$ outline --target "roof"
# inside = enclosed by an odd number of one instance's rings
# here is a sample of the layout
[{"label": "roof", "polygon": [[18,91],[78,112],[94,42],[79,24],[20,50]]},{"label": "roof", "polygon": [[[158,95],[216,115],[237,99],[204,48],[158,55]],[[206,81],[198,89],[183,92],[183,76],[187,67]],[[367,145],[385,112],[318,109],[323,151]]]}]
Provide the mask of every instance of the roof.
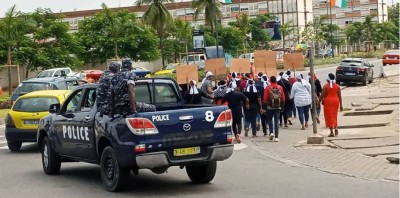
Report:
[{"label": "roof", "polygon": [[60,68],[55,68],[43,70],[44,71],[53,71],[63,69],[71,69],[68,67],[64,67]]},{"label": "roof", "polygon": [[70,90],[40,90],[42,91],[38,91],[30,92],[24,95],[19,97],[20,98],[25,98],[35,96],[54,96],[56,97],[65,95],[70,93],[72,91]]},{"label": "roof", "polygon": [[65,79],[75,79],[79,80],[76,77],[72,76],[68,76],[66,77],[50,77],[38,78],[34,78],[28,79],[24,81],[23,82],[23,83],[30,82],[46,83],[58,81],[63,81]]}]

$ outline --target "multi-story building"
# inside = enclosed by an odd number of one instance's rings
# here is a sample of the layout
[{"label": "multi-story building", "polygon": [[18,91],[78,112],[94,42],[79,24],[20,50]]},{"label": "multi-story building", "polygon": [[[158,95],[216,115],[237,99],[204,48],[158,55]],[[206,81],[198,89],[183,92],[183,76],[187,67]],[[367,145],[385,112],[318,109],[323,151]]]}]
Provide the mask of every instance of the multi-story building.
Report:
[{"label": "multi-story building", "polygon": [[[230,4],[223,3],[221,9],[222,13],[221,24],[225,26],[231,21],[235,21],[237,16],[243,13],[247,13],[251,19],[259,15],[268,13],[278,17],[278,21],[282,24],[288,24],[300,30],[304,28],[307,23],[313,20],[312,4],[310,0],[233,0]],[[180,2],[165,4],[166,7],[174,18],[178,18],[192,23],[193,27],[204,24],[204,15],[200,14],[196,20],[194,17],[195,10],[192,8],[190,0],[184,2]],[[91,10],[67,12],[60,13],[65,16],[65,20],[70,24],[70,30],[75,32],[78,28],[78,23],[86,17],[88,17],[102,10],[98,9],[96,10]],[[148,7],[149,6],[143,6],[139,7],[135,6],[130,7],[112,8],[114,10],[126,9],[135,13],[140,20]]]},{"label": "multi-story building", "polygon": [[314,17],[326,16],[328,19],[332,18],[332,23],[337,25],[342,28],[351,23],[356,22],[363,22],[366,16],[371,15],[377,16],[372,19],[379,23],[387,21],[388,17],[387,12],[387,0],[347,0],[347,8],[331,7],[330,4],[330,0],[313,0],[313,11]]}]

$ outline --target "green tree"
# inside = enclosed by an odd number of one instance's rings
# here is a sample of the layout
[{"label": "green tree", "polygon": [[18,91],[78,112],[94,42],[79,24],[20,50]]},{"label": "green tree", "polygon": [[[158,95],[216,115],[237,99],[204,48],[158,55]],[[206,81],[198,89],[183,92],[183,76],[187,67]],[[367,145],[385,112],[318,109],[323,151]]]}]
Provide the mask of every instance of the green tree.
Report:
[{"label": "green tree", "polygon": [[62,17],[59,15],[55,15],[48,9],[37,9],[34,13],[30,14],[35,25],[32,30],[29,37],[27,37],[20,43],[18,48],[16,48],[16,55],[18,63],[25,65],[26,69],[25,77],[27,78],[29,71],[37,70],[37,68],[46,69],[55,67],[68,66],[74,68],[83,64],[75,55],[79,53],[83,50],[79,42],[74,37],[74,36],[68,33],[69,25],[62,21]]},{"label": "green tree", "polygon": [[388,21],[393,23],[397,28],[397,30],[399,29],[400,21],[399,22],[400,16],[400,12],[399,14],[400,7],[400,3],[396,3],[396,4],[389,7],[388,10]]},{"label": "green tree", "polygon": [[79,25],[79,29],[77,36],[84,48],[84,52],[80,54],[85,63],[94,63],[98,62],[102,63],[111,58],[128,57],[135,61],[152,61],[158,59],[160,55],[158,47],[158,39],[153,29],[147,26],[138,24],[136,21],[136,15],[126,10],[122,10],[117,12],[110,10],[103,4],[104,10],[89,18],[85,18]]},{"label": "green tree", "polygon": [[236,21],[234,21],[229,23],[230,26],[233,26],[239,29],[241,33],[242,42],[243,44],[243,48],[246,48],[247,35],[250,31],[250,24],[251,18],[250,20],[249,16],[245,13],[240,14],[242,15],[236,16]]},{"label": "green tree", "polygon": [[285,49],[286,45],[286,36],[288,36],[294,29],[294,27],[290,26],[289,23],[284,23],[286,24],[282,24],[280,27],[279,31],[280,31],[283,43],[283,46]]},{"label": "green tree", "polygon": [[218,0],[192,0],[192,6],[195,10],[194,15],[197,20],[199,16],[199,15],[204,13],[204,17],[206,26],[210,27],[212,32],[214,32],[214,28],[217,26],[216,21],[217,23],[217,19],[222,17],[222,13],[220,9],[222,5]]},{"label": "green tree", "polygon": [[192,38],[192,30],[191,26],[189,22],[183,21],[179,19],[177,19],[174,21],[173,32],[175,33],[174,36],[177,40],[185,46],[185,53],[188,54],[188,52],[189,44]]},{"label": "green tree", "polygon": [[[5,14],[4,18],[0,20],[0,40],[4,43],[7,50],[7,65],[12,65],[12,53],[17,45],[17,43],[24,39],[26,34],[31,31],[33,26],[33,22],[29,16],[20,12],[17,12],[15,5],[9,9]],[[11,73],[11,69],[12,68],[8,67],[9,89],[9,94],[12,95]]]},{"label": "green tree", "polygon": [[238,50],[243,48],[243,42],[245,35],[243,35],[243,33],[239,28],[235,27],[224,27],[220,26],[218,29],[218,37],[219,43],[223,46],[224,50],[230,53],[231,54],[236,54],[236,53]]},{"label": "green tree", "polygon": [[257,48],[259,45],[263,45],[265,46],[264,48],[268,49],[269,47],[268,43],[271,39],[271,36],[266,32],[262,29],[263,24],[266,22],[277,19],[275,18],[277,17],[267,14],[263,14],[265,15],[259,15],[255,17],[257,18],[251,19],[250,24],[250,31],[252,36],[252,40],[251,44],[253,48]]},{"label": "green tree", "polygon": [[160,40],[160,46],[163,69],[165,69],[164,54],[164,47],[163,43],[164,37],[164,33],[172,21],[173,20],[171,15],[167,8],[164,5],[164,3],[174,3],[174,0],[140,0],[136,2],[136,6],[149,5],[148,9],[146,11],[143,16],[144,22],[149,25],[155,29]]}]

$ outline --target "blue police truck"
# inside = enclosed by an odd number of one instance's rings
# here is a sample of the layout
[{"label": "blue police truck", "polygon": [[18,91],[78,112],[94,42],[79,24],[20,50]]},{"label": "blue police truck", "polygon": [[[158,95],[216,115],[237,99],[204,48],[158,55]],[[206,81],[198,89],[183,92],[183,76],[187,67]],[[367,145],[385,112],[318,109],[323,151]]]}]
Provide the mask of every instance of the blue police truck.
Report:
[{"label": "blue police truck", "polygon": [[232,115],[229,109],[225,106],[185,105],[178,85],[175,80],[167,78],[150,78],[137,80],[135,89],[137,101],[155,105],[157,111],[137,113],[125,116],[111,116],[103,115],[97,111],[96,102],[96,90],[98,85],[92,84],[79,87],[72,92],[62,105],[54,104],[49,107],[50,114],[40,120],[38,132],[38,147],[42,154],[42,164],[44,172],[50,175],[59,173],[62,162],[85,162],[100,165],[101,177],[104,186],[107,191],[117,191],[126,186],[131,171],[136,175],[140,169],[149,169],[153,172],[159,174],[166,172],[169,167],[174,166],[185,168],[188,176],[193,183],[208,183],[214,178],[217,166],[217,161],[227,160],[233,154],[233,143],[234,137],[231,130]]}]

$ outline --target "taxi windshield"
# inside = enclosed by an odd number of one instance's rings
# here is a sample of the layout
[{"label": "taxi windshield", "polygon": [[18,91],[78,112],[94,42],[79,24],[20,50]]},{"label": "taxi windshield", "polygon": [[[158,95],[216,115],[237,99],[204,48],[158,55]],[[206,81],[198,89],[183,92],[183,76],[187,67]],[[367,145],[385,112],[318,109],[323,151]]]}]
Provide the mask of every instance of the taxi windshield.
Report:
[{"label": "taxi windshield", "polygon": [[33,97],[31,98],[22,98],[18,100],[17,101],[13,107],[13,111],[22,112],[46,112],[49,110],[49,106],[52,104],[60,103],[59,102],[57,98],[49,97]]},{"label": "taxi windshield", "polygon": [[30,92],[44,90],[52,90],[53,88],[52,84],[48,83],[31,82],[27,82],[25,83],[21,83],[17,88],[14,93],[15,94],[19,95],[23,95]]}]

